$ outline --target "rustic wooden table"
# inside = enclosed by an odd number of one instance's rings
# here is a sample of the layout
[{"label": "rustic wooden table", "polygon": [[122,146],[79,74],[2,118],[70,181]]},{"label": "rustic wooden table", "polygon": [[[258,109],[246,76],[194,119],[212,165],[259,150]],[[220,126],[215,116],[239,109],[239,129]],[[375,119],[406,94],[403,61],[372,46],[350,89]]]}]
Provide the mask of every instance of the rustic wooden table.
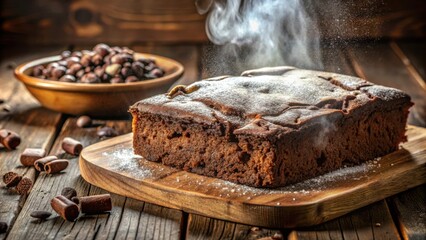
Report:
[{"label": "rustic wooden table", "polygon": [[[1,185],[0,190],[0,221],[5,222],[9,225],[8,231],[0,235],[0,239],[149,239],[255,239],[259,238],[272,239],[378,239],[426,239],[426,192],[425,185],[406,191],[358,210],[339,218],[317,226],[295,229],[267,229],[219,220],[159,206],[112,194],[113,208],[110,214],[85,216],[74,222],[67,222],[54,215],[46,221],[33,220],[29,215],[33,210],[44,210],[51,211],[50,200],[66,186],[76,187],[79,195],[90,195],[104,193],[104,190],[93,186],[84,181],[80,175],[77,157],[72,158],[70,166],[64,173],[53,175],[37,174],[34,169],[20,166],[19,156],[25,147],[42,147],[52,154],[61,154],[60,142],[64,137],[69,136],[80,140],[86,146],[99,141],[95,128],[82,129],[75,126],[75,117],[47,110],[40,105],[13,76],[13,69],[17,64],[41,57],[56,54],[68,46],[28,48],[3,47],[1,52],[0,75],[0,98],[6,102],[0,105],[0,128],[7,128],[19,132],[23,141],[17,150],[10,151],[0,148],[0,174],[13,170],[30,178],[36,182],[29,196],[21,196]],[[415,105],[412,109],[409,118],[409,124],[426,127],[426,44],[419,42],[399,42],[391,41],[335,46],[324,50],[325,70],[360,76],[372,82],[402,89],[411,95]],[[204,55],[207,51],[204,45],[146,46],[129,46],[138,51],[153,53],[173,58],[183,63],[186,71],[179,83],[186,84],[208,75],[205,71],[201,71],[205,62]],[[104,124],[115,127],[123,134],[131,131],[130,118],[117,120],[99,120]],[[78,46],[80,50],[86,46]]]}]

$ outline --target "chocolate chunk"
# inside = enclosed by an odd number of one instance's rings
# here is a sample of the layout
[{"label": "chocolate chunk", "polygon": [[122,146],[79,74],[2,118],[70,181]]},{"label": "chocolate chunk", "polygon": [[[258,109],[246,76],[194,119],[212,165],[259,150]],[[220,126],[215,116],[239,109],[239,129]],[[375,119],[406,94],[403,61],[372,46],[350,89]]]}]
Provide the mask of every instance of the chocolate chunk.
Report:
[{"label": "chocolate chunk", "polygon": [[44,165],[44,169],[47,174],[52,174],[57,173],[67,168],[69,164],[69,161],[65,159],[57,159],[59,160],[55,160],[48,162]]},{"label": "chocolate chunk", "polygon": [[73,202],[65,197],[61,195],[54,197],[51,201],[51,207],[64,219],[68,221],[75,221],[77,218],[79,214],[79,209],[77,205]]},{"label": "chocolate chunk", "polygon": [[33,184],[32,180],[26,177],[23,177],[16,187],[17,192],[21,195],[25,195],[29,193],[31,191]]},{"label": "chocolate chunk", "polygon": [[70,187],[66,187],[62,189],[61,194],[63,196],[71,200],[72,200],[72,198],[77,196],[77,193],[75,189]]},{"label": "chocolate chunk", "polygon": [[68,153],[77,156],[79,155],[83,148],[83,145],[78,141],[72,138],[68,137],[67,137],[63,139],[62,144],[62,149],[66,151]]},{"label": "chocolate chunk", "polygon": [[15,148],[21,143],[21,139],[19,135],[17,133],[7,129],[1,129],[0,132],[0,143],[9,150],[17,149]]},{"label": "chocolate chunk", "polygon": [[112,203],[110,194],[103,194],[101,195],[97,195],[80,197],[79,200],[80,205],[81,209],[81,212],[87,214],[98,214],[103,213],[109,211],[111,211],[112,207]]},{"label": "chocolate chunk", "polygon": [[45,165],[50,162],[58,159],[57,156],[47,156],[42,158],[41,158],[35,161],[34,166],[36,170],[40,172],[45,170]]},{"label": "chocolate chunk", "polygon": [[46,152],[45,149],[39,148],[26,148],[20,157],[20,160],[23,166],[33,166],[36,160],[37,160],[46,156]]},{"label": "chocolate chunk", "polygon": [[32,211],[30,215],[31,217],[39,219],[44,220],[48,218],[52,215],[50,212],[46,211],[38,210],[34,210],[36,211]]},{"label": "chocolate chunk", "polygon": [[18,173],[13,172],[9,172],[3,175],[3,181],[6,185],[6,187],[13,187],[17,186],[20,181],[21,181],[22,177],[17,174]]}]

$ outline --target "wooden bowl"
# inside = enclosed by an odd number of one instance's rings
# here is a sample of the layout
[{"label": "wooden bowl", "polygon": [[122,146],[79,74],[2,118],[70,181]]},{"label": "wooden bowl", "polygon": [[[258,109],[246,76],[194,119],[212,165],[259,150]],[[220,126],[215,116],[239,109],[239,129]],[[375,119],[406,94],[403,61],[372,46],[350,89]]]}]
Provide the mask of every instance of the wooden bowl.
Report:
[{"label": "wooden bowl", "polygon": [[158,94],[166,92],[173,83],[182,76],[184,69],[182,65],[176,61],[168,58],[150,54],[140,53],[135,53],[135,58],[145,57],[155,59],[158,66],[165,70],[165,74],[163,77],[139,82],[111,84],[107,83],[94,84],[78,83],[69,83],[42,79],[30,76],[33,67],[41,64],[45,65],[51,62],[60,60],[60,56],[53,56],[32,61],[21,65],[16,68],[14,72],[16,78],[24,83],[29,92],[45,107],[60,112],[75,115],[88,115],[94,117],[116,117],[126,115],[130,105],[142,99]]}]

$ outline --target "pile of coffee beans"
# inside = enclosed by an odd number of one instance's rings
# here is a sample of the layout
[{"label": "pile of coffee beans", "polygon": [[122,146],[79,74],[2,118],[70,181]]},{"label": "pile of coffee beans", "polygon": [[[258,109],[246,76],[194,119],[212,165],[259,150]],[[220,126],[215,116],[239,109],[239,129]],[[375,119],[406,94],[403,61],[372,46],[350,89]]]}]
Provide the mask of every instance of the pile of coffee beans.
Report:
[{"label": "pile of coffee beans", "polygon": [[80,83],[127,83],[140,81],[162,77],[166,73],[156,63],[154,59],[144,58],[134,59],[134,51],[126,47],[111,47],[105,44],[101,43],[95,46],[92,50],[74,51],[75,52],[65,51],[61,53],[61,60],[49,63],[47,66],[39,65],[33,68],[32,76],[39,78],[63,82]]}]

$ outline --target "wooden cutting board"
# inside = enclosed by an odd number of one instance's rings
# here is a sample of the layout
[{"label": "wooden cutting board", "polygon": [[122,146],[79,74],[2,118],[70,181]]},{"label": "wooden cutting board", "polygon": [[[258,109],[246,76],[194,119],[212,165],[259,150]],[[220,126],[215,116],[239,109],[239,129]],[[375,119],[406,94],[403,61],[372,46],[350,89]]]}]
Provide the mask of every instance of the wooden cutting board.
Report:
[{"label": "wooden cutting board", "polygon": [[80,168],[82,177],[89,183],[114,193],[160,205],[206,216],[251,225],[275,228],[282,228],[315,225],[343,215],[349,212],[426,182],[426,129],[412,126],[408,126],[408,142],[404,143],[401,149],[379,159],[369,161],[359,166],[343,168],[328,174],[297,184],[277,189],[259,189],[236,184],[221,180],[198,175],[174,169],[157,163],[151,162],[133,154],[131,133],[100,142],[85,148],[80,157]]}]

